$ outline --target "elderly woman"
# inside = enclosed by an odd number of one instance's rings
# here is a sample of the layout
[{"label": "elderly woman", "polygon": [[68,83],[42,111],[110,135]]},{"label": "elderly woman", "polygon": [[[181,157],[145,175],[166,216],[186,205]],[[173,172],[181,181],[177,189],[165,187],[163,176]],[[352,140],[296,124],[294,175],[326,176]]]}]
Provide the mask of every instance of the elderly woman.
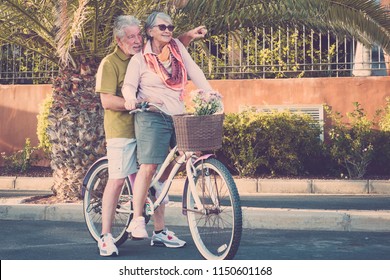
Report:
[{"label": "elderly woman", "polygon": [[[183,98],[183,93],[187,80],[187,74],[196,86],[207,91],[212,89],[199,66],[195,63],[182,43],[172,37],[174,28],[170,16],[161,12],[154,12],[148,18],[145,25],[145,30],[148,40],[142,52],[134,55],[128,66],[122,89],[126,109],[130,110],[134,109],[138,99],[146,99],[161,104],[163,109],[173,115],[184,113],[185,109]],[[143,207],[152,178],[156,171],[158,165],[162,163],[167,155],[170,146],[174,145],[175,135],[172,118],[161,113],[149,112],[140,112],[135,115],[135,131],[137,142],[137,154],[140,167],[135,183],[133,200],[134,208],[134,216],[127,230],[135,238],[147,238],[148,234],[145,228],[145,221],[142,215]],[[151,245],[160,245],[170,247],[183,247],[186,243],[165,229],[164,218],[158,220],[155,216],[154,225],[155,230],[152,237]]]}]

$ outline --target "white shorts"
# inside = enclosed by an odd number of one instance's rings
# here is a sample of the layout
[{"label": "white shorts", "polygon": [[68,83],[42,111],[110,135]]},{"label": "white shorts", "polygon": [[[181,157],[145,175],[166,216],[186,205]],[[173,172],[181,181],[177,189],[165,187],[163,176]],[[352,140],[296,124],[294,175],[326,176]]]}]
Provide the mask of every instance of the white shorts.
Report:
[{"label": "white shorts", "polygon": [[129,175],[137,172],[136,147],[136,139],[120,138],[114,138],[110,139],[107,139],[107,151],[108,163],[109,179],[121,179],[125,178]]}]

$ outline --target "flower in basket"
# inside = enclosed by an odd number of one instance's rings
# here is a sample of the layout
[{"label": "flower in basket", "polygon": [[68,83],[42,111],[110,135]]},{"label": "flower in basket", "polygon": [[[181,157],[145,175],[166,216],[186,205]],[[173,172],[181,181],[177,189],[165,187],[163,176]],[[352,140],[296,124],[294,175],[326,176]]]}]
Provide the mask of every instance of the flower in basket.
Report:
[{"label": "flower in basket", "polygon": [[222,95],[219,92],[215,91],[205,91],[201,89],[198,89],[191,92],[192,101],[194,105],[191,111],[194,115],[211,115],[217,113],[222,113],[223,111]]}]

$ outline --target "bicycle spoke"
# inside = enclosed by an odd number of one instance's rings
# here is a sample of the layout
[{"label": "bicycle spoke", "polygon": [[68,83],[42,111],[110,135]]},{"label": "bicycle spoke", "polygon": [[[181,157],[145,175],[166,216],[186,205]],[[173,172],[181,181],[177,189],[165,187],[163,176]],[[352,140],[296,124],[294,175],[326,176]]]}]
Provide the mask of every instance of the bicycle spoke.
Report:
[{"label": "bicycle spoke", "polygon": [[[102,200],[104,189],[108,180],[108,165],[107,161],[103,161],[94,167],[93,171],[87,183],[83,201],[84,215],[87,227],[93,239],[97,241],[100,237],[102,229]],[[127,178],[121,191],[121,195],[119,196],[114,218],[112,222],[112,228],[111,232],[117,245],[118,246],[127,240],[128,235],[126,231],[125,231],[130,220],[132,211],[132,207],[130,201],[130,184]]]}]

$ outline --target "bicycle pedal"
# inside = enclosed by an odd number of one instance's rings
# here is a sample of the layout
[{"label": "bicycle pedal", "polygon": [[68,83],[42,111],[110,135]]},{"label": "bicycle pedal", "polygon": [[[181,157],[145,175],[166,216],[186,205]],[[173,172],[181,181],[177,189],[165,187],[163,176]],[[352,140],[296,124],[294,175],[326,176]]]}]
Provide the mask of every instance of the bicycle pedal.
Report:
[{"label": "bicycle pedal", "polygon": [[154,214],[154,208],[153,203],[149,197],[148,197],[146,202],[145,205],[145,213],[146,215],[150,215],[150,216]]},{"label": "bicycle pedal", "polygon": [[141,241],[145,239],[147,238],[140,238],[134,237],[130,235],[130,239],[136,241]]}]

